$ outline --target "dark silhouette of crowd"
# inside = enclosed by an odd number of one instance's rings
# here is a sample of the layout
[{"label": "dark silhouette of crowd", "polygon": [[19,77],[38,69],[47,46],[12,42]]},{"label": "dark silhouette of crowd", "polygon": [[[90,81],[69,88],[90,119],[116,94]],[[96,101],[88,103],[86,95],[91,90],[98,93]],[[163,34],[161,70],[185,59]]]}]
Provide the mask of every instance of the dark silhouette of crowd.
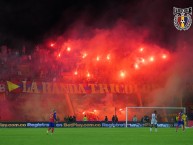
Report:
[{"label": "dark silhouette of crowd", "polygon": [[[91,82],[96,82],[100,80],[101,82],[106,81],[104,78],[102,80],[100,76],[104,74],[104,70],[101,70],[100,67],[93,67],[93,72],[95,77],[91,78],[87,78],[85,74],[80,72],[78,77],[73,77],[74,73],[73,75],[74,70],[78,68],[81,71],[85,71],[87,62],[82,61],[82,56],[81,58],[79,52],[67,53],[63,53],[62,56],[58,56],[57,51],[52,48],[37,46],[33,47],[33,52],[27,52],[25,46],[19,50],[10,49],[7,45],[1,45],[0,48],[0,65],[1,69],[0,74],[0,80],[4,80],[6,81],[11,79],[23,81],[24,80],[29,81],[65,81],[66,83],[73,82],[82,82],[86,81]],[[108,68],[105,72],[110,71]]]},{"label": "dark silhouette of crowd", "polygon": [[76,121],[76,116],[65,116],[64,118],[64,122],[71,123],[77,122]]},{"label": "dark silhouette of crowd", "polygon": [[[65,57],[66,61],[65,62],[57,61],[56,57],[52,51],[50,49],[40,48],[37,46],[33,49],[34,51],[30,53],[28,53],[27,54],[25,46],[23,49],[19,50],[10,49],[7,45],[4,45],[0,46],[0,64],[1,70],[0,75],[0,79],[9,80],[10,78],[14,78],[16,80],[34,80],[51,81],[55,81],[58,79],[62,79],[65,74],[65,72],[69,72],[76,67],[76,62],[75,58],[71,59],[70,57]],[[70,65],[65,65],[65,63],[70,63]]]},{"label": "dark silhouette of crowd", "polygon": [[149,116],[145,115],[141,118],[141,122],[146,123],[150,122],[150,120]]},{"label": "dark silhouette of crowd", "polygon": [[113,115],[112,118],[112,123],[117,123],[118,122],[118,118],[117,115]]}]

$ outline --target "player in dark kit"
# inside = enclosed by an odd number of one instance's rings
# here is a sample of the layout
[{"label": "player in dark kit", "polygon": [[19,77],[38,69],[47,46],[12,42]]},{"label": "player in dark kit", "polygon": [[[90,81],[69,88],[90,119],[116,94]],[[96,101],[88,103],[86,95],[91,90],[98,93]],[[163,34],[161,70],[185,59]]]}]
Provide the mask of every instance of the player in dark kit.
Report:
[{"label": "player in dark kit", "polygon": [[54,127],[55,123],[54,125],[55,121],[57,121],[56,115],[56,111],[54,110],[50,113],[49,120],[49,127],[47,131],[47,135],[51,129],[51,134],[55,133],[54,132]]}]

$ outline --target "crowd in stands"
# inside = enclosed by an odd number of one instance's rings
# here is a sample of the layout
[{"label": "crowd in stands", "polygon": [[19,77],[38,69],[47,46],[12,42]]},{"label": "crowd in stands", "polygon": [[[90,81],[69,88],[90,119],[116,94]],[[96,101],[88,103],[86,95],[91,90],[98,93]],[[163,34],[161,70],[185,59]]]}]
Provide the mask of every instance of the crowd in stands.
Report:
[{"label": "crowd in stands", "polygon": [[[113,115],[112,118],[112,120],[109,120],[107,116],[105,116],[104,120],[94,120],[96,119],[93,120],[93,118],[90,118],[86,115],[84,115],[82,119],[83,120],[77,120],[80,121],[85,121],[83,122],[87,121],[103,121],[107,123],[110,121],[110,122],[114,123],[118,123],[118,119],[117,115]],[[64,118],[64,122],[69,123],[73,123],[77,121],[76,118],[76,116],[65,116]]]},{"label": "crowd in stands", "polygon": [[64,118],[64,122],[71,123],[77,122],[76,121],[76,116],[65,116]]},{"label": "crowd in stands", "polygon": [[[20,50],[9,49],[6,45],[0,45],[0,67],[2,68],[0,72],[0,80],[9,80],[14,78],[15,80],[44,81],[59,81],[61,80],[67,82],[83,82],[87,81],[92,82],[105,82],[112,81],[112,77],[108,74],[112,74],[112,66],[114,71],[119,71],[119,69],[114,67],[115,66],[107,65],[103,64],[94,66],[92,62],[82,60],[82,56],[77,52],[62,54],[61,57],[55,49],[41,48],[40,46],[36,46],[31,53],[27,53],[25,46]],[[88,78],[86,74],[88,69],[92,71],[92,75]],[[74,73],[75,70],[79,70],[78,75],[75,76]],[[136,77],[135,80],[138,79],[140,77]],[[142,77],[139,81],[142,82]]]},{"label": "crowd in stands", "polygon": [[26,53],[24,48],[22,51],[9,49],[6,45],[2,45],[1,47],[0,45],[0,65],[1,69],[0,74],[0,80],[8,80],[12,78],[16,80],[26,80],[51,81],[55,81],[58,79],[64,79],[62,78],[70,74],[68,73],[73,71],[72,70],[76,67],[76,62],[77,62],[76,58],[72,57],[64,56],[66,57],[61,59],[63,60],[58,62],[56,54],[55,56],[53,52],[48,49],[42,49],[38,48],[34,49],[33,53],[27,54]]}]

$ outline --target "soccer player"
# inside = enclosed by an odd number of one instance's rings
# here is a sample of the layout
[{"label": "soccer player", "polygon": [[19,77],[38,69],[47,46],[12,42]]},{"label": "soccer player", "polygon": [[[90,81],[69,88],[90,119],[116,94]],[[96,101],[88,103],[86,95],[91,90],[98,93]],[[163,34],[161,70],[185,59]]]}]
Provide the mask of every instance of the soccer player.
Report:
[{"label": "soccer player", "polygon": [[177,132],[179,127],[182,125],[182,126],[183,132],[185,128],[184,125],[184,120],[182,118],[183,113],[181,112],[180,112],[177,117],[177,119],[176,117],[177,121],[176,132]]},{"label": "soccer player", "polygon": [[184,126],[186,129],[187,125],[187,114],[183,113],[182,118],[182,119],[184,122]]},{"label": "soccer player", "polygon": [[48,126],[47,135],[51,129],[51,134],[55,133],[54,132],[54,125],[55,121],[57,121],[56,115],[56,111],[54,110],[52,110],[49,117],[49,128]]},{"label": "soccer player", "polygon": [[150,132],[152,132],[152,127],[155,127],[155,132],[157,132],[157,111],[156,110],[152,113],[151,120]]}]

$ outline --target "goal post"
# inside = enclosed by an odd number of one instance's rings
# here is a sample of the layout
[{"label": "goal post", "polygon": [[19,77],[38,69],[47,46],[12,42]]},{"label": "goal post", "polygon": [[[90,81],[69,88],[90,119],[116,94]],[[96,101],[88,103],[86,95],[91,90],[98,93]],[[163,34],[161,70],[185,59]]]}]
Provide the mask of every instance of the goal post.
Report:
[{"label": "goal post", "polygon": [[127,128],[128,124],[129,113],[130,114],[132,113],[128,111],[130,110],[137,109],[137,110],[140,109],[144,110],[145,109],[158,110],[162,109],[163,110],[177,110],[175,111],[179,110],[178,111],[180,110],[184,112],[182,113],[186,113],[186,108],[184,107],[126,107],[125,116],[126,114],[126,123],[125,127]]}]

